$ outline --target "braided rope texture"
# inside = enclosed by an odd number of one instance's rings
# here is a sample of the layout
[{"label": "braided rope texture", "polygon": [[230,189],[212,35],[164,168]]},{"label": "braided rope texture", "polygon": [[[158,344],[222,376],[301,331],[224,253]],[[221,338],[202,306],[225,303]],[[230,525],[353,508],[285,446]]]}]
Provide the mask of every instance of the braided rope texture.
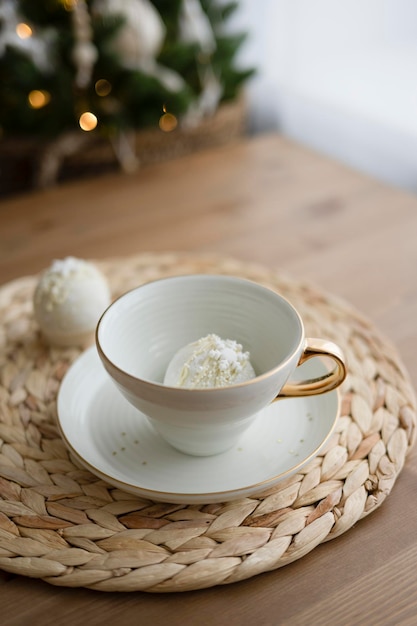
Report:
[{"label": "braided rope texture", "polygon": [[151,502],[108,485],[78,465],[69,455],[56,426],[56,399],[61,379],[81,350],[50,348],[42,342],[32,314],[32,296],[38,277],[24,277],[0,288],[0,568],[9,572],[42,579],[54,585],[112,591],[178,592],[232,583],[278,568],[303,557],[319,544],[339,536],[381,505],[392,489],[416,436],[416,400],[409,378],[395,350],[370,323],[341,300],[261,266],[218,257],[169,253],[146,254],[96,263],[109,279],[114,297],[144,282],[170,275],[197,273],[229,274],[251,279],[277,290],[300,310],[308,336],[324,336],[338,343],[348,356],[349,374],[342,388],[342,409],[337,426],[325,449],[299,472],[260,495],[231,502],[203,505],[182,505]]}]

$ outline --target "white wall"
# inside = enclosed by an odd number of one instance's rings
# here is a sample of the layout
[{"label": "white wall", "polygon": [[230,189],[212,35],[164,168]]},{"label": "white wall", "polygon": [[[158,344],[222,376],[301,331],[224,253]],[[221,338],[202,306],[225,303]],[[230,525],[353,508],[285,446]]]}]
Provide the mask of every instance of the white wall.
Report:
[{"label": "white wall", "polygon": [[279,128],[283,133],[381,179],[417,192],[417,0],[241,0],[234,27],[248,31],[250,36],[240,59],[243,64],[255,64],[259,73],[247,88],[250,106],[250,127],[255,132]]}]

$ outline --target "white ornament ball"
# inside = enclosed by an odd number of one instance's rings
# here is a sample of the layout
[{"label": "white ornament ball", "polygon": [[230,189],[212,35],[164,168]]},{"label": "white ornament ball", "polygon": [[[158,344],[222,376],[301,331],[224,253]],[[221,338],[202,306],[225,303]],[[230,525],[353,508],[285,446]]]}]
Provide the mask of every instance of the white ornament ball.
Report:
[{"label": "white ornament ball", "polygon": [[110,290],[106,279],[100,271],[92,264],[86,261],[72,257],[68,257],[62,260],[57,260],[42,274],[34,294],[34,313],[42,333],[49,343],[58,346],[83,346],[92,342],[98,320],[111,301]]}]

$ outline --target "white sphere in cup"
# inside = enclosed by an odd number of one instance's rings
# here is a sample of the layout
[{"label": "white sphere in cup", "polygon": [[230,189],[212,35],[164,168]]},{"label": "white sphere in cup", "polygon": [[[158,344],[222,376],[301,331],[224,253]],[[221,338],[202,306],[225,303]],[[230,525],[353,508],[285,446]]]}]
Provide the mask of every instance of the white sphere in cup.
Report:
[{"label": "white sphere in cup", "polygon": [[193,389],[204,388],[222,387],[245,382],[256,376],[250,361],[250,355],[248,351],[244,351],[242,345],[232,339],[223,339],[216,334],[212,333],[196,341],[190,343],[180,349],[174,356],[168,366],[164,379],[164,384],[168,385]]}]

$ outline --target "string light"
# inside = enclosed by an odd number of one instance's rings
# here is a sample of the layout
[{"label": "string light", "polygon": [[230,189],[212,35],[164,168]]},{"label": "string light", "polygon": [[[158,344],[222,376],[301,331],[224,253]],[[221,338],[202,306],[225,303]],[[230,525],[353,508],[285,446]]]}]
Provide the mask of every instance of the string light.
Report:
[{"label": "string light", "polygon": [[178,120],[173,114],[165,112],[160,118],[159,121],[159,126],[162,131],[166,132],[170,132],[174,130],[177,126],[178,124]]},{"label": "string light", "polygon": [[105,97],[105,96],[109,95],[112,89],[112,86],[108,80],[104,79],[99,79],[95,84],[95,90],[97,94],[101,97]]},{"label": "string light", "polygon": [[20,23],[16,25],[16,33],[20,39],[26,39],[30,38],[33,34],[33,30],[32,29],[28,24],[24,23]]},{"label": "string light", "polygon": [[28,95],[28,100],[31,107],[35,109],[39,109],[44,107],[50,102],[51,96],[49,92],[42,90],[32,90]]},{"label": "string light", "polygon": [[97,118],[93,113],[89,112],[85,112],[80,116],[79,120],[79,124],[82,130],[87,131],[85,132],[91,131],[95,129],[98,123],[98,119]]},{"label": "string light", "polygon": [[61,0],[61,3],[66,11],[72,11],[77,3],[79,1],[77,0]]}]

